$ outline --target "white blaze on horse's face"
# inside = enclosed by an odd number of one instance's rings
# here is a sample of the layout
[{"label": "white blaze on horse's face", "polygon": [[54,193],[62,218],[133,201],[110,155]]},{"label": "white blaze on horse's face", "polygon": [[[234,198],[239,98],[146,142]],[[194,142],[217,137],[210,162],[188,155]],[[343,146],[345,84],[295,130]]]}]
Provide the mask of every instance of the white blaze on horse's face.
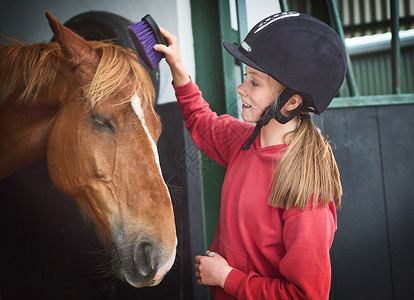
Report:
[{"label": "white blaze on horse's face", "polygon": [[160,175],[162,176],[161,170],[158,153],[155,141],[154,140],[151,135],[145,122],[144,113],[142,107],[141,99],[136,95],[132,98],[131,102],[132,106],[140,121],[146,133],[151,144],[152,149],[154,154],[155,161],[156,161],[158,166],[159,166]]},{"label": "white blaze on horse's face", "polygon": [[[154,160],[156,161],[161,179],[162,177],[162,172],[160,164],[158,152],[155,140],[151,135],[149,130],[146,124],[145,119],[144,112],[142,108],[142,103],[140,98],[136,95],[132,98],[131,103],[132,107],[138,118],[143,128],[150,143],[153,152]],[[154,277],[152,286],[159,284],[165,275],[171,268],[175,260],[176,252],[177,238],[174,246],[173,251],[168,259],[158,270]],[[166,191],[168,189],[164,181],[163,181]]]}]

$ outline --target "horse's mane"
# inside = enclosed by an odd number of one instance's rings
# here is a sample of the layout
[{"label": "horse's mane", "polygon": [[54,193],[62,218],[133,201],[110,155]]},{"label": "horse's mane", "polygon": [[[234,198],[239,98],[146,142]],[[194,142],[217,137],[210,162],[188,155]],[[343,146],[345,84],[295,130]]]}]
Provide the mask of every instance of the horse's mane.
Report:
[{"label": "horse's mane", "polygon": [[[34,44],[30,45],[7,37],[11,45],[0,44],[0,104],[5,102],[8,97],[14,92],[17,87],[23,86],[24,90],[17,100],[19,103],[27,102],[29,98],[35,98],[41,89],[43,87],[52,83],[56,76],[59,66],[64,58],[59,44],[55,42]],[[144,103],[154,104],[155,93],[149,76],[143,67],[139,64],[136,56],[130,49],[126,49],[108,42],[93,41],[89,41],[90,46],[101,53],[101,59],[99,65],[91,83],[84,90],[84,96],[89,102],[91,107],[108,96],[122,88],[128,75],[132,75],[126,85],[131,86],[130,95],[126,95],[126,99],[131,99],[133,94],[137,93]]]}]

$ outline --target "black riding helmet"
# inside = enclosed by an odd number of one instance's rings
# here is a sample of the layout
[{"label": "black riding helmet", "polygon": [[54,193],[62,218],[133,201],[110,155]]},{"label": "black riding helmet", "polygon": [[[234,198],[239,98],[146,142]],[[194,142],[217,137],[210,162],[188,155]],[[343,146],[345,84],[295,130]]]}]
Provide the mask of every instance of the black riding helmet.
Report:
[{"label": "black riding helmet", "polygon": [[[224,48],[234,57],[249,66],[269,75],[286,87],[279,97],[264,111],[249,141],[243,149],[248,149],[256,137],[261,127],[267,125],[272,118],[283,124],[288,122],[301,112],[307,111],[319,114],[325,110],[338,92],[345,78],[347,61],[345,48],[341,39],[333,29],[321,21],[308,15],[291,11],[272,15],[264,19],[252,28],[242,43],[238,46],[224,41]],[[300,94],[305,102],[287,117],[281,114],[280,110],[284,105],[294,94]]]}]

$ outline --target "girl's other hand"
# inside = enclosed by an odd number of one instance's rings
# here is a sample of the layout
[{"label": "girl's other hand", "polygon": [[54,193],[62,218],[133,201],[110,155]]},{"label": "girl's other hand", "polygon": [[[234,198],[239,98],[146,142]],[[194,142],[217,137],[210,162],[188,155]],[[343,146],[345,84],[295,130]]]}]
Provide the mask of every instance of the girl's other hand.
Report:
[{"label": "girl's other hand", "polygon": [[210,256],[210,251],[207,251],[207,256],[195,256],[195,275],[198,279],[197,282],[198,284],[214,286],[219,286],[223,288],[228,275],[232,269],[224,258],[217,253],[214,253],[214,255]]}]

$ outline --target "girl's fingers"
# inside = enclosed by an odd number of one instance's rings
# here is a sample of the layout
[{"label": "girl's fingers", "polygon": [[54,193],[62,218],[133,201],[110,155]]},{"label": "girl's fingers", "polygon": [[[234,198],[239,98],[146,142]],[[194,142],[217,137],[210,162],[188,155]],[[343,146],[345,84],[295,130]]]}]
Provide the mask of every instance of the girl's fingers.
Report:
[{"label": "girl's fingers", "polygon": [[168,47],[162,44],[156,44],[154,47],[155,50],[159,52],[161,52],[165,54],[168,51]]},{"label": "girl's fingers", "polygon": [[161,32],[163,36],[166,40],[169,45],[177,43],[178,40],[176,36],[171,33],[164,28],[163,27],[159,27]]}]

